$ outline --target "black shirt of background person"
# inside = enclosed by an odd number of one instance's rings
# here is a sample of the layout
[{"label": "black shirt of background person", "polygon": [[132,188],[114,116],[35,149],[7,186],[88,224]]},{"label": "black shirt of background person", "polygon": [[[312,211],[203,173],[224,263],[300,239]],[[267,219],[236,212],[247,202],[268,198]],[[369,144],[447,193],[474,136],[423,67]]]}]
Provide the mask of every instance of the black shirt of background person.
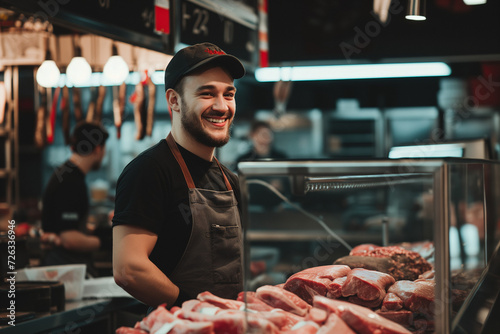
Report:
[{"label": "black shirt of background person", "polygon": [[[43,209],[41,218],[43,231],[46,232],[60,233],[68,230],[78,230],[82,232],[86,231],[86,223],[89,211],[89,202],[87,185],[85,181],[85,174],[69,160],[56,169],[50,178],[44,192],[42,200]],[[61,247],[58,247],[47,252],[41,262],[45,265],[56,265],[68,263],[88,263],[91,256],[81,253],[73,252],[66,250]]]}]

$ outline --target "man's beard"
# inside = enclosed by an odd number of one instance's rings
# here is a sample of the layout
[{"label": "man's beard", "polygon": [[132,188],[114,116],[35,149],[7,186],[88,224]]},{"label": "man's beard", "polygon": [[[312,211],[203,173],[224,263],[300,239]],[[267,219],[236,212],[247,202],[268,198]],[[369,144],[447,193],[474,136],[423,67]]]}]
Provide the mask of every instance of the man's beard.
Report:
[{"label": "man's beard", "polygon": [[[191,112],[189,108],[183,100],[181,107],[181,124],[184,128],[195,140],[201,144],[211,147],[220,147],[225,145],[229,141],[230,137],[230,131],[228,130],[225,137],[221,139],[217,139],[210,136],[203,128],[200,121],[195,112]],[[232,125],[232,120],[228,120],[230,123],[229,129]]]}]

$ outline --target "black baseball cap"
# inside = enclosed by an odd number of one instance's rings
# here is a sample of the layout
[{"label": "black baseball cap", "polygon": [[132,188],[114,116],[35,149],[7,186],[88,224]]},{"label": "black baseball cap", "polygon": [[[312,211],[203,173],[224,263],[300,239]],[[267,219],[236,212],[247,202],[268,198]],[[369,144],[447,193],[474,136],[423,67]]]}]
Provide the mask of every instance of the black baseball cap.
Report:
[{"label": "black baseball cap", "polygon": [[85,155],[89,154],[94,151],[95,147],[104,145],[109,136],[108,131],[104,127],[104,126],[97,122],[80,121],[76,124],[74,129],[70,138],[70,144],[72,151],[81,155]]},{"label": "black baseball cap", "polygon": [[227,54],[217,46],[211,43],[205,42],[183,48],[176,53],[167,66],[165,70],[165,91],[175,86],[181,78],[204,65],[213,64],[216,66],[220,66],[228,70],[234,80],[243,77],[245,73],[245,69],[242,63],[235,56]]}]

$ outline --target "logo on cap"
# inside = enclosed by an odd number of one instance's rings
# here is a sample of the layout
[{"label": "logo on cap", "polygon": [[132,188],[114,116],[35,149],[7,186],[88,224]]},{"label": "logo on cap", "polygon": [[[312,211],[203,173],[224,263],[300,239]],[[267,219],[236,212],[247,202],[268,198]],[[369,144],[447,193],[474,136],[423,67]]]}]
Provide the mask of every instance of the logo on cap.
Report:
[{"label": "logo on cap", "polygon": [[220,51],[216,50],[212,50],[208,48],[207,48],[203,51],[211,55],[225,55],[226,53],[221,50]]}]

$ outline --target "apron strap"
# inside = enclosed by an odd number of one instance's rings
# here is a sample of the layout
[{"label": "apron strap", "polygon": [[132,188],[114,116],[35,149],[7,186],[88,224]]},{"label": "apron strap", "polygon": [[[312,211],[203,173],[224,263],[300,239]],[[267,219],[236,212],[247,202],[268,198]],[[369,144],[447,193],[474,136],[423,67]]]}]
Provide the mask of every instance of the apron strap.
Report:
[{"label": "apron strap", "polygon": [[170,132],[166,139],[171,151],[172,152],[180,167],[184,176],[184,177],[189,189],[194,189],[195,185],[186,164],[185,163],[172,135]]},{"label": "apron strap", "polygon": [[[178,163],[181,168],[184,177],[189,189],[194,189],[196,188],[193,180],[186,164],[171,133],[169,133],[166,139],[168,145],[170,149]],[[218,160],[214,157],[215,160],[223,176],[225,184],[228,190],[232,190],[231,185]]]},{"label": "apron strap", "polygon": [[215,160],[218,165],[221,172],[224,178],[224,181],[226,185],[227,189],[228,190],[232,190],[231,184],[230,183],[227,177],[222,168],[222,167],[217,158],[214,157]]}]

